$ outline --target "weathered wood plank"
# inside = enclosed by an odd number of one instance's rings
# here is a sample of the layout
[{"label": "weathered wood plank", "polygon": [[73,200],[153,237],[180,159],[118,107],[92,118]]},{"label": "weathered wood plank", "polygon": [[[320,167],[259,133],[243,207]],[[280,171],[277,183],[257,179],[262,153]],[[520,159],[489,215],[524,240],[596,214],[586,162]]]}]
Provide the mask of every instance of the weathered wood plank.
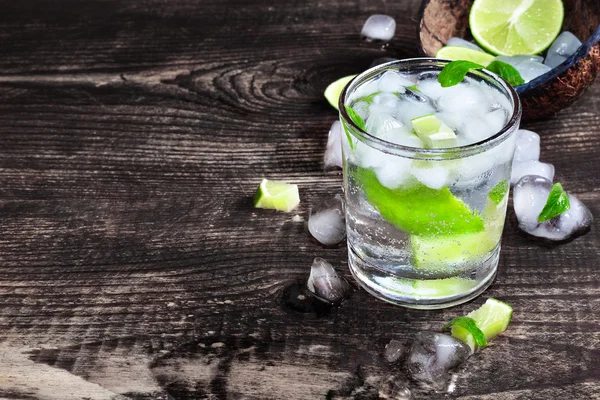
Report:
[{"label": "weathered wood plank", "polygon": [[[378,56],[414,56],[417,1],[251,3],[236,1],[177,2],[131,1],[61,2],[60,7],[37,1],[3,2],[0,17],[0,253],[0,356],[0,398],[260,399],[374,398],[377,380],[400,372],[379,356],[389,339],[409,340],[419,330],[437,330],[452,317],[468,312],[484,299],[449,310],[427,312],[395,308],[357,290],[348,302],[324,315],[297,313],[281,305],[283,288],[306,277],[313,257],[322,256],[346,272],[346,251],[343,247],[323,249],[308,238],[305,223],[310,205],[341,190],[341,173],[321,170],[327,130],[336,116],[321,95],[327,84],[338,77],[363,70]],[[508,216],[498,278],[486,295],[506,299],[516,308],[511,329],[459,369],[453,394],[436,394],[415,390],[414,398],[599,398],[600,301],[597,222],[589,234],[559,247],[543,247],[519,234],[513,214]],[[582,100],[552,119],[526,125],[542,135],[542,160],[555,164],[558,178],[599,216],[600,202],[596,173],[600,168],[600,86],[596,83]],[[292,214],[252,209],[251,198],[262,176],[300,183],[302,203]],[[387,51],[359,42],[357,34],[367,14],[385,12],[397,17],[398,33]]]}]

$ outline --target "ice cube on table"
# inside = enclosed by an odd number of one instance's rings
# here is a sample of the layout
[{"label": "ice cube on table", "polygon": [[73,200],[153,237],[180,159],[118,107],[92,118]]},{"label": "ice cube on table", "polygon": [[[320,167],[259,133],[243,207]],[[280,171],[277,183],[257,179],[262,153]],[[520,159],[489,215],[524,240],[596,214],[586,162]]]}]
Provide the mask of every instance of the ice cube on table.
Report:
[{"label": "ice cube on table", "polygon": [[307,289],[319,299],[327,302],[336,304],[342,302],[350,292],[350,286],[345,280],[339,276],[331,264],[322,258],[316,257],[312,263],[310,275],[307,282]]},{"label": "ice cube on table", "polygon": [[443,390],[447,383],[449,376],[449,371],[456,367],[466,360],[470,356],[471,352],[470,347],[461,341],[453,337],[448,335],[430,332],[419,332],[415,338],[406,362],[406,368],[413,379],[424,384],[429,385],[435,390]]},{"label": "ice cube on table", "polygon": [[511,179],[511,186],[513,186],[523,177],[527,175],[535,175],[543,177],[551,181],[554,179],[555,167],[551,164],[547,163],[543,163],[536,160],[531,161],[517,162],[513,162],[512,166]]},{"label": "ice cube on table", "polygon": [[378,89],[382,92],[393,92],[404,93],[406,86],[414,85],[414,82],[398,73],[393,71],[387,71],[379,78],[378,85]]},{"label": "ice cube on table", "polygon": [[458,37],[452,37],[447,41],[446,46],[453,46],[466,47],[475,50],[481,51],[485,51],[480,47],[474,43],[463,39]]},{"label": "ice cube on table", "polygon": [[550,68],[554,68],[559,65],[576,52],[578,48],[582,45],[581,41],[569,31],[564,31],[555,40],[548,50],[544,63]]},{"label": "ice cube on table", "polygon": [[379,14],[375,14],[368,17],[361,31],[361,36],[368,41],[378,40],[386,42],[390,41],[394,36],[396,28],[396,24],[395,19],[387,15]]},{"label": "ice cube on table", "polygon": [[379,399],[394,400],[412,400],[412,393],[408,387],[408,383],[394,376],[390,376],[381,385],[378,392]]},{"label": "ice cube on table", "polygon": [[589,209],[573,195],[568,193],[570,208],[555,218],[539,223],[538,218],[546,203],[552,187],[552,182],[542,177],[530,175],[522,178],[513,189],[513,205],[520,229],[534,236],[555,241],[566,240],[587,232],[590,228],[593,221],[593,217]]},{"label": "ice cube on table", "polygon": [[387,362],[392,363],[398,361],[402,356],[405,350],[405,345],[404,343],[394,339],[392,339],[385,347],[384,354],[384,358]]},{"label": "ice cube on table", "polygon": [[342,168],[342,148],[341,143],[342,127],[339,120],[333,123],[330,128],[325,152],[324,157],[324,166],[326,169],[336,167]]},{"label": "ice cube on table", "polygon": [[308,222],[308,230],[313,237],[322,244],[327,245],[334,245],[342,241],[346,235],[345,216],[341,196],[337,195],[331,200],[321,203],[314,207],[311,207]]},{"label": "ice cube on table", "polygon": [[516,144],[514,156],[514,162],[538,161],[540,156],[540,136],[536,133],[532,131],[523,129],[519,129],[516,133]]}]

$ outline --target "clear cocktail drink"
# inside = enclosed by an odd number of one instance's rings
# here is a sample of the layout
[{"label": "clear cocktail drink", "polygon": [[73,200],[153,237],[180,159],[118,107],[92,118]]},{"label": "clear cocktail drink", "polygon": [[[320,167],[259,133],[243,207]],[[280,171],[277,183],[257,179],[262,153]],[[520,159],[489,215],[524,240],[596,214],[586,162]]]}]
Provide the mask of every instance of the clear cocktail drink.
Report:
[{"label": "clear cocktail drink", "polygon": [[496,273],[507,203],[511,164],[521,112],[518,98],[514,90],[497,76],[486,71],[474,71],[456,86],[444,88],[437,82],[437,76],[447,62],[433,59],[411,59],[384,64],[362,73],[346,87],[340,99],[340,118],[344,127],[343,144],[345,206],[348,238],[349,266],[354,276],[365,289],[383,300],[413,308],[441,308],[465,302],[481,293],[492,281]]}]

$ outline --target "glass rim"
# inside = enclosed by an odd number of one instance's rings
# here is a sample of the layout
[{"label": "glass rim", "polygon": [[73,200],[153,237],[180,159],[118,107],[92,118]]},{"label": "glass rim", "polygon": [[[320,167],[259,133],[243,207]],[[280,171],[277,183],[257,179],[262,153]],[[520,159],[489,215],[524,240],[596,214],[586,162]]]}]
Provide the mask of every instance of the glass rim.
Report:
[{"label": "glass rim", "polygon": [[452,60],[429,57],[420,57],[391,61],[371,68],[357,75],[345,86],[340,96],[338,104],[340,115],[344,124],[349,124],[358,135],[358,139],[369,145],[375,144],[375,148],[393,154],[397,152],[400,154],[405,153],[418,153],[420,158],[427,156],[436,156],[454,154],[458,157],[462,156],[466,153],[476,154],[484,151],[487,147],[496,142],[502,142],[518,123],[522,114],[520,99],[516,91],[509,83],[499,76],[485,69],[468,71],[468,76],[484,76],[492,80],[506,91],[513,106],[512,114],[501,130],[483,140],[463,146],[435,149],[429,149],[406,146],[384,140],[371,134],[357,126],[349,116],[345,108],[346,98],[350,89],[354,90],[358,87],[357,83],[375,74],[381,70],[385,70],[392,66],[398,65],[421,64],[437,66],[449,64]]}]

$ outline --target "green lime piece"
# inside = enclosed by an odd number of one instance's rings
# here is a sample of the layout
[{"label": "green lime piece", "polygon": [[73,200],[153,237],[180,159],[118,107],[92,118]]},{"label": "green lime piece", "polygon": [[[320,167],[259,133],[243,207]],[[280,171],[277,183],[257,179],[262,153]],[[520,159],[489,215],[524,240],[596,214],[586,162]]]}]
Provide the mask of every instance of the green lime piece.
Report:
[{"label": "green lime piece", "polygon": [[255,208],[273,209],[281,211],[288,212],[295,208],[300,203],[298,188],[297,184],[291,184],[263,179],[260,184],[254,199],[254,204]]},{"label": "green lime piece", "polygon": [[488,256],[490,252],[494,250],[500,239],[501,231],[487,227],[484,231],[475,233],[429,237],[424,237],[416,235],[411,236],[410,240],[412,252],[411,259],[411,263],[415,268],[433,270],[450,270],[469,261],[474,262],[480,261]]},{"label": "green lime piece", "polygon": [[552,187],[551,191],[548,197],[547,201],[538,218],[538,222],[541,223],[549,220],[558,216],[569,209],[570,209],[570,202],[567,194],[562,187],[561,183],[555,183]]},{"label": "green lime piece", "polygon": [[503,180],[494,186],[490,191],[488,195],[489,199],[490,199],[497,205],[501,203],[501,202],[505,197],[508,192],[509,188],[509,184],[507,180]]},{"label": "green lime piece", "polygon": [[480,51],[472,49],[466,47],[456,46],[447,46],[440,48],[436,54],[436,58],[449,59],[454,61],[459,60],[469,61],[475,63],[486,66],[493,62],[495,57],[493,55]]},{"label": "green lime piece", "polygon": [[373,170],[361,168],[357,168],[353,176],[364,192],[368,200],[380,213],[387,221],[409,234],[424,237],[473,233],[484,231],[484,226],[482,218],[476,214],[463,202],[452,194],[447,187],[440,189],[432,189],[420,183],[407,187],[402,186],[395,189],[389,189],[381,184]]},{"label": "green lime piece", "polygon": [[454,86],[463,81],[469,71],[474,70],[483,69],[485,66],[469,61],[459,60],[457,61],[453,61],[447,64],[442,70],[438,76],[438,81],[442,87],[449,87]]},{"label": "green lime piece", "polygon": [[329,85],[325,90],[324,95],[327,100],[331,106],[338,110],[339,110],[338,105],[340,96],[342,92],[345,87],[353,78],[358,75],[351,75],[339,79]]},{"label": "green lime piece", "polygon": [[[485,337],[488,342],[506,330],[511,320],[513,311],[512,307],[505,303],[494,298],[489,298],[481,307],[467,314],[467,317],[472,318]],[[469,345],[473,351],[477,348],[473,335],[465,328],[458,326],[453,326],[451,332],[454,337],[461,340]]]},{"label": "green lime piece", "polygon": [[517,86],[525,83],[519,71],[511,65],[502,61],[496,60],[489,64],[486,69],[498,75],[504,79],[512,86]]},{"label": "green lime piece", "polygon": [[459,317],[455,318],[443,327],[443,329],[447,329],[454,326],[459,327],[466,330],[473,338],[475,345],[479,348],[485,347],[488,344],[484,334],[479,328],[473,319],[469,317]]},{"label": "green lime piece", "polygon": [[493,54],[506,55],[532,55],[540,53],[551,45],[561,30],[564,16],[563,4],[561,0],[504,0],[500,2],[496,0],[475,0],[470,10],[469,23],[472,35],[482,47]]},{"label": "green lime piece", "polygon": [[476,282],[472,280],[456,277],[448,278],[424,280],[398,279],[395,280],[394,288],[397,293],[411,296],[431,299],[432,298],[443,298],[466,292],[467,292],[476,286]]},{"label": "green lime piece", "polygon": [[411,120],[413,128],[419,137],[424,143],[426,147],[431,149],[436,148],[441,148],[456,147],[458,144],[458,140],[454,131],[440,120],[433,114],[429,114],[424,116],[418,117]]}]

